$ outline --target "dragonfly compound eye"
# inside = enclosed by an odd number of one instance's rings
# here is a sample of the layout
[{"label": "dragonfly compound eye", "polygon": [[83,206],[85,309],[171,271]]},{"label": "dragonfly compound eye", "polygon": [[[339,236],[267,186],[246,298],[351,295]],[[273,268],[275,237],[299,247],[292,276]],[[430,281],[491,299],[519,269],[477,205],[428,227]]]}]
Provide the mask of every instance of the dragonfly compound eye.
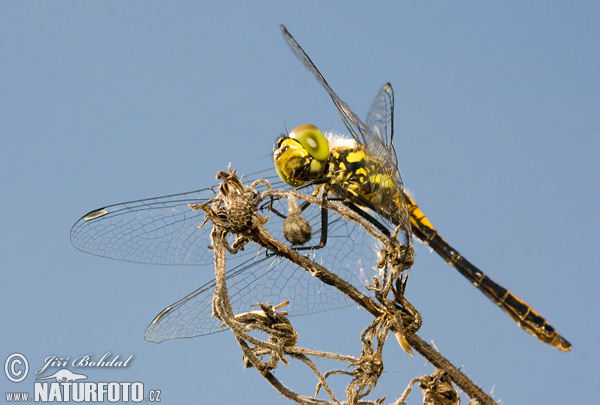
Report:
[{"label": "dragonfly compound eye", "polygon": [[309,124],[305,124],[297,127],[290,132],[289,137],[298,141],[313,158],[321,162],[325,161],[329,156],[329,147],[327,139],[324,135],[316,126]]}]

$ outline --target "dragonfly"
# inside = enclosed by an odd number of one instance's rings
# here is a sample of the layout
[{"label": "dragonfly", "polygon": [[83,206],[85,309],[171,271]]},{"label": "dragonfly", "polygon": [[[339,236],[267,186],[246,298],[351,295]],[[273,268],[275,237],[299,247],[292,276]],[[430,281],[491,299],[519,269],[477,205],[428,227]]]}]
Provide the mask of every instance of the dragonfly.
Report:
[{"label": "dragonfly", "polygon": [[[303,187],[326,196],[331,196],[361,213],[381,229],[399,228],[405,244],[410,245],[413,235],[429,246],[529,333],[562,351],[569,351],[572,345],[526,303],[489,278],[442,238],[408,193],[404,190],[393,145],[394,101],[392,86],[388,83],[377,93],[364,124],[347,104],[340,99],[308,56],[285,27],[280,27],[287,45],[327,91],[351,136],[345,138],[323,133],[314,125],[301,125],[278,139],[274,153],[274,170],[249,176],[244,181],[265,177],[276,187],[287,185]],[[71,241],[75,247],[85,252],[114,259],[153,264],[199,265],[212,263],[212,252],[207,248],[209,230],[197,226],[203,219],[188,206],[204,202],[216,195],[218,189],[214,186],[196,191],[112,205],[91,211],[76,222],[71,231]],[[256,247],[250,246],[241,254],[234,255],[235,264],[227,273],[228,287],[234,309],[243,311],[256,302],[278,302],[283,299],[291,301],[289,312],[294,315],[314,313],[347,305],[345,297],[324,285],[304,271],[285,261],[265,254]],[[320,244],[310,250],[310,255],[348,280],[364,284],[379,271],[372,265],[376,260],[376,241],[357,225],[338,217],[332,212],[326,213],[328,225],[325,237],[320,208],[308,206],[303,213],[313,227],[311,240],[321,240]],[[211,317],[211,302],[214,280],[209,282],[163,310],[147,328],[144,338],[155,343],[174,338],[187,338],[219,332],[219,321]],[[267,225],[272,235],[282,239],[281,217],[273,215]]]}]

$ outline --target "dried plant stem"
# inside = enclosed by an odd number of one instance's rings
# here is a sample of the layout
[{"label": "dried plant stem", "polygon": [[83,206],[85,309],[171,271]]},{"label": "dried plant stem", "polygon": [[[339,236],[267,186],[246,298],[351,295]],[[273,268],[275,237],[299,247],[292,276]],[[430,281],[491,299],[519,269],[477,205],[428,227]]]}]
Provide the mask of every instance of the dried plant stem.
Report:
[{"label": "dried plant stem", "polygon": [[[469,397],[478,399],[483,404],[495,404],[495,401],[448,360],[416,334],[404,334],[405,337],[413,348],[436,367],[447,371],[452,379]],[[379,308],[370,298],[356,290],[354,286],[346,282],[333,273],[306,258],[287,246],[283,245],[283,250],[273,250],[299,265],[324,282],[337,288],[374,316],[382,315]],[[386,240],[375,227],[354,212],[341,205],[331,205],[326,207],[345,217],[357,222],[372,234],[379,234],[381,240]],[[304,199],[316,205],[322,204],[320,199],[297,193],[291,193],[294,197]],[[287,192],[273,191],[273,195],[284,196]],[[264,246],[270,250],[277,249],[278,245]],[[392,331],[399,332],[397,328],[391,327]]]},{"label": "dried plant stem", "polygon": [[[392,237],[383,234],[365,218],[342,204],[337,203],[331,204],[325,199],[290,191],[272,190],[266,181],[260,182],[267,185],[268,190],[259,195],[250,187],[244,187],[234,173],[221,172],[218,177],[224,180],[220,188],[221,193],[214,200],[197,207],[205,210],[207,219],[213,222],[211,240],[215,255],[215,274],[217,283],[213,300],[213,314],[232,330],[243,352],[246,364],[255,368],[284,396],[300,403],[333,403],[297,394],[284,385],[270,372],[280,360],[287,365],[286,356],[299,360],[308,366],[318,379],[317,393],[322,387],[334,403],[339,403],[326,381],[328,376],[335,374],[344,374],[355,377],[345,390],[349,403],[380,403],[383,399],[373,402],[366,402],[362,400],[375,386],[383,370],[382,351],[389,330],[393,331],[399,340],[406,339],[410,346],[441,371],[413,380],[411,384],[419,381],[422,388],[431,394],[426,401],[436,397],[435,389],[441,388],[445,393],[452,392],[452,381],[468,395],[483,404],[496,404],[493,400],[448,360],[416,334],[421,322],[419,313],[404,297],[405,278],[397,278],[405,268],[398,257],[406,258],[406,247],[397,244],[396,233]],[[227,291],[225,274],[226,250],[234,254],[247,243],[255,243],[269,251],[296,264],[324,283],[337,289],[374,316],[375,320],[361,334],[363,348],[360,360],[353,357],[299,348],[295,346],[297,334],[287,319],[273,311],[275,307],[263,306],[263,315],[244,316],[244,324],[239,322],[243,316],[233,314]],[[383,279],[373,279],[376,301],[362,292],[336,274],[270,236],[264,225],[268,220],[257,213],[257,207],[261,201],[289,197],[300,199],[334,212],[345,219],[356,223],[372,236],[382,241],[386,247],[380,265],[389,268]],[[354,369],[350,371],[335,370],[322,374],[307,356],[327,358],[348,362]],[[268,342],[258,339],[248,334],[253,329],[269,334]],[[225,239],[228,232],[238,234],[231,248]],[[396,403],[401,403],[410,391],[410,384],[402,396]],[[269,363],[264,363],[261,357],[266,355],[270,357]],[[388,297],[390,290],[393,294],[392,300]],[[404,249],[404,253],[398,253],[397,249]]]}]

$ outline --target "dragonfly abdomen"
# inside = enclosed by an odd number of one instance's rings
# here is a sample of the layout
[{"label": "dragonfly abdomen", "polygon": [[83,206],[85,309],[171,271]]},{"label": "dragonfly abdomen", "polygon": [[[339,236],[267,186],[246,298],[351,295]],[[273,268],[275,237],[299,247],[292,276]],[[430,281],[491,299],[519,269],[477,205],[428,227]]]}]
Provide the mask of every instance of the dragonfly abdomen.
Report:
[{"label": "dragonfly abdomen", "polygon": [[571,344],[564,338],[536,311],[528,304],[495,282],[472,264],[444,240],[409,195],[405,195],[409,210],[413,234],[439,254],[445,261],[457,270],[475,286],[487,297],[505,312],[522,328],[535,336],[542,341],[556,347],[562,351],[571,351]]}]

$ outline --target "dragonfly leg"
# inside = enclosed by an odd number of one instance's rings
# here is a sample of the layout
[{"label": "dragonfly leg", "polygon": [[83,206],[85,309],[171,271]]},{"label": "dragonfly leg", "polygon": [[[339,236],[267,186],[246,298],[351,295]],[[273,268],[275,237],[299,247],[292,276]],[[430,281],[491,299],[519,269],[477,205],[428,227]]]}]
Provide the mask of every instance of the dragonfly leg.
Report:
[{"label": "dragonfly leg", "polygon": [[[288,237],[291,235],[287,232],[295,233],[300,232],[306,232],[306,230],[302,231],[295,228],[303,228],[302,222],[306,222],[299,214],[312,204],[306,201],[298,207],[296,203],[296,209],[290,210],[289,216],[281,215],[285,219],[284,224],[284,234],[287,240],[293,244],[302,244],[302,236],[298,236],[299,243],[294,243],[296,236]],[[295,251],[308,250],[320,249],[326,246],[328,236],[328,211],[324,206],[326,203],[326,197],[324,194],[322,205],[320,210],[321,226],[320,236],[318,244],[309,246],[292,246]],[[308,239],[304,243],[311,239],[310,226],[306,223],[308,227]],[[266,252],[267,257],[271,257],[275,253]],[[291,222],[286,224],[289,219]],[[285,228],[292,228],[291,230]]]},{"label": "dragonfly leg", "polygon": [[[327,197],[323,194],[322,200],[322,204],[320,212],[321,216],[321,226],[320,239],[318,245],[308,246],[299,246],[293,248],[296,250],[305,250],[320,249],[326,246],[327,241],[328,225],[328,210],[324,206],[326,202]],[[302,212],[303,210],[302,206],[305,209],[311,204],[306,201],[299,208]]]}]

